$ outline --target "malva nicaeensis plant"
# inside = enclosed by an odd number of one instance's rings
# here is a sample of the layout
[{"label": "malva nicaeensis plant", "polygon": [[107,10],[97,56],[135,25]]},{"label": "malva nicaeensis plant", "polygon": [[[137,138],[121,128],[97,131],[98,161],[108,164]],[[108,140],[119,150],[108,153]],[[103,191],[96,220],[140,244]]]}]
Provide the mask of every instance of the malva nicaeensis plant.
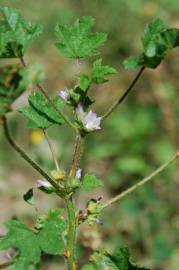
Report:
[{"label": "malva nicaeensis plant", "polygon": [[[65,208],[53,209],[45,216],[39,216],[33,230],[17,220],[10,220],[6,222],[7,234],[0,239],[0,249],[5,250],[13,247],[15,251],[11,260],[0,265],[0,270],[12,265],[13,269],[22,270],[39,269],[42,253],[63,256],[68,270],[78,270],[76,251],[76,235],[78,227],[83,223],[94,224],[100,224],[100,215],[105,208],[125,197],[149,181],[178,158],[178,152],[168,161],[145,178],[117,196],[103,203],[100,199],[92,199],[86,203],[86,208],[83,212],[76,208],[74,202],[75,192],[81,189],[87,192],[104,185],[95,175],[85,174],[80,168],[80,158],[82,154],[85,138],[97,130],[101,129],[104,121],[117,108],[133,89],[136,83],[146,68],[156,68],[171,49],[179,46],[179,30],[174,28],[166,29],[162,20],[155,19],[147,25],[141,39],[143,48],[142,53],[137,57],[131,57],[123,63],[126,68],[139,68],[139,72],[123,94],[102,116],[98,116],[91,110],[91,106],[94,102],[89,95],[89,90],[92,85],[102,84],[108,81],[109,76],[117,73],[115,69],[103,64],[101,57],[94,60],[90,74],[85,74],[80,70],[76,75],[76,83],[72,89],[62,89],[55,97],[50,97],[40,83],[44,78],[43,70],[40,65],[27,65],[24,58],[25,53],[35,39],[42,31],[42,27],[38,24],[27,23],[16,10],[6,7],[0,9],[1,14],[0,27],[0,58],[18,58],[20,64],[3,66],[0,71],[0,120],[6,138],[12,147],[43,177],[37,180],[36,187],[47,194],[55,194],[64,201]],[[26,89],[31,89],[28,100],[29,104],[18,111],[28,119],[28,127],[42,130],[50,148],[55,168],[53,172],[47,172],[29,157],[15,142],[9,131],[7,114],[13,111],[11,105]],[[105,43],[107,36],[103,33],[94,33],[91,29],[95,20],[91,17],[83,17],[75,22],[73,26],[69,27],[58,24],[55,29],[57,40],[55,46],[60,53],[79,62],[82,58],[98,56],[98,48]],[[75,148],[70,169],[66,170],[61,164],[59,165],[48,135],[48,128],[54,125],[68,125],[76,134]],[[81,270],[99,270],[103,269],[118,270],[134,270],[145,269],[130,262],[128,249],[119,247],[112,255],[103,250],[99,250],[94,253],[86,265],[82,266]],[[32,203],[33,193],[33,187],[24,196],[25,202]],[[72,117],[67,116],[64,111],[65,106],[71,107]]]}]

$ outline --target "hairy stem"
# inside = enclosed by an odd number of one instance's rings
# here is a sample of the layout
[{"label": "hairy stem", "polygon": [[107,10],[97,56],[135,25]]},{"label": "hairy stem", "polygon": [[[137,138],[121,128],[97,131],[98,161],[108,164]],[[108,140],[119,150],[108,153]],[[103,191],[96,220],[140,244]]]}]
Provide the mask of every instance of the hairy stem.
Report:
[{"label": "hairy stem", "polygon": [[68,270],[75,270],[77,269],[76,264],[76,257],[75,253],[76,245],[76,229],[77,225],[76,218],[75,209],[72,198],[68,198],[70,199],[66,199],[66,204],[68,216],[68,224],[67,241],[66,260],[67,260]]},{"label": "hairy stem", "polygon": [[75,146],[73,158],[72,163],[68,177],[70,178],[75,177],[76,172],[79,164],[80,158],[82,153],[84,140],[78,132],[76,136]]},{"label": "hairy stem", "polygon": [[[77,130],[76,126],[72,123],[70,119],[65,115],[56,107],[51,99],[48,95],[47,93],[41,84],[37,83],[39,84],[36,85],[39,90],[46,98],[51,105],[55,110],[64,120],[69,126],[75,130]],[[27,68],[27,66],[23,57],[21,57],[23,56],[19,57],[21,63],[24,68]]]},{"label": "hairy stem", "polygon": [[116,101],[114,103],[109,109],[102,117],[102,121],[103,120],[109,116],[124,100],[129,94],[133,89],[133,88],[141,76],[145,68],[146,67],[142,67],[137,74],[134,79],[129,86],[125,91],[121,97]]},{"label": "hairy stem", "polygon": [[58,171],[60,170],[56,156],[54,151],[53,146],[48,135],[48,134],[47,130],[43,129],[42,129],[47,142],[52,156],[53,161],[54,161],[56,168],[57,172]]},{"label": "hairy stem", "polygon": [[158,174],[168,167],[171,164],[179,157],[179,152],[177,152],[171,159],[158,168],[153,172],[149,175],[140,181],[136,184],[126,190],[113,198],[102,204],[101,210],[102,209],[103,209],[114,203],[119,201],[128,195],[132,193],[138,188],[142,186],[148,182],[152,179]]},{"label": "hairy stem", "polygon": [[44,170],[28,156],[14,141],[10,134],[8,126],[6,117],[4,117],[3,120],[3,124],[4,132],[5,136],[9,143],[22,158],[24,159],[38,172],[53,186],[58,189],[60,187],[57,184]]}]

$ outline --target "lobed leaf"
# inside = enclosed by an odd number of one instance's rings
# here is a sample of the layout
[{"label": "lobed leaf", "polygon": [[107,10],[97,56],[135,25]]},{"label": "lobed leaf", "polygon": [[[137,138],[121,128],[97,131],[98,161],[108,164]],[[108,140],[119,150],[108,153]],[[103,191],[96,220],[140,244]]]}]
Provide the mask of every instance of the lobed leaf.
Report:
[{"label": "lobed leaf", "polygon": [[25,52],[29,47],[33,41],[42,31],[42,27],[38,24],[33,24],[24,20],[23,18],[17,10],[7,7],[2,7],[4,8],[0,8],[0,13],[2,14],[2,18],[0,22],[0,58],[11,58],[23,56]]},{"label": "lobed leaf", "polygon": [[166,29],[162,20],[160,19],[154,19],[147,25],[145,29],[141,39],[143,47],[143,52],[137,57],[130,57],[129,59],[125,60],[123,64],[124,64],[125,68],[129,69],[133,68],[142,67],[140,66],[151,68],[156,68],[166,56],[168,52],[174,48],[179,46],[179,29],[174,28]]},{"label": "lobed leaf", "polygon": [[60,42],[55,43],[55,45],[59,51],[65,55],[66,56],[72,58],[82,58],[97,55],[98,53],[97,49],[101,46],[103,45],[107,38],[106,34],[102,33],[95,33],[91,32],[91,28],[93,27],[94,23],[94,19],[89,16],[85,16],[87,17],[83,17],[80,19],[76,20],[73,26],[69,27],[58,24],[55,30],[56,30],[56,34],[57,36],[60,40]]},{"label": "lobed leaf", "polygon": [[0,250],[5,250],[9,248],[14,248],[18,250],[18,255],[15,260],[15,269],[19,270],[30,269],[34,265],[40,262],[41,253],[44,252],[53,255],[59,254],[63,254],[64,250],[64,243],[63,236],[66,226],[64,219],[63,220],[62,215],[63,209],[58,209],[56,210],[50,211],[45,221],[41,230],[37,232],[34,232],[25,225],[19,221],[15,220],[10,220],[5,223],[8,230],[6,235],[0,242]]},{"label": "lobed leaf", "polygon": [[82,186],[81,186],[84,191],[89,192],[95,189],[103,186],[104,185],[102,181],[95,177],[97,176],[94,175],[86,174],[83,179],[82,184]]},{"label": "lobed leaf", "polygon": [[60,219],[61,214],[62,216],[62,212],[61,208],[56,210],[52,212],[51,210],[46,221],[44,224],[42,229],[39,234],[39,243],[41,247],[41,248],[45,253],[54,255],[59,254],[63,255],[65,247],[64,240],[64,233],[66,226],[65,222],[62,218]]},{"label": "lobed leaf", "polygon": [[118,270],[148,270],[145,268],[136,266],[130,262],[129,252],[127,248],[120,248],[112,255],[106,252],[97,252],[92,255],[91,258],[90,262],[87,265],[83,266],[81,270],[99,270],[103,269]]},{"label": "lobed leaf", "polygon": [[8,230],[8,232],[4,238],[0,241],[0,250],[4,250],[10,248],[16,248],[19,252],[20,254],[15,264],[16,269],[21,270],[23,270],[27,268],[30,264],[34,264],[38,263],[40,259],[41,251],[38,243],[38,239],[32,230],[27,227],[20,222],[16,220],[10,220],[5,223]]},{"label": "lobed leaf", "polygon": [[108,81],[107,77],[109,76],[117,73],[116,69],[113,68],[107,65],[105,66],[102,65],[102,59],[99,59],[97,60],[93,63],[92,76],[91,75],[92,79],[92,82],[98,84],[100,84]]}]

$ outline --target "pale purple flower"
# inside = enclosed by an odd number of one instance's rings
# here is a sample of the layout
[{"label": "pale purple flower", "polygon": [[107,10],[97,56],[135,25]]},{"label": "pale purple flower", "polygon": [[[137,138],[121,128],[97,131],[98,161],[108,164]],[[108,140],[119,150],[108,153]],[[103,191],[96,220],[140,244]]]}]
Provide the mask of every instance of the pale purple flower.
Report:
[{"label": "pale purple flower", "polygon": [[39,187],[50,188],[51,186],[51,184],[45,180],[43,179],[38,179],[36,182],[37,187]]},{"label": "pale purple flower", "polygon": [[78,106],[76,110],[78,116],[86,130],[89,131],[101,129],[101,127],[100,126],[102,117],[97,117],[97,114],[91,111],[91,110],[88,112],[84,112],[83,106],[80,104],[78,104]]},{"label": "pale purple flower", "polygon": [[82,170],[83,169],[79,168],[76,173],[76,177],[77,179],[81,179],[81,176]]},{"label": "pale purple flower", "polygon": [[68,101],[70,97],[67,91],[65,90],[61,90],[59,93],[59,95],[63,100]]},{"label": "pale purple flower", "polygon": [[81,103],[79,103],[76,109],[76,112],[80,120],[84,117],[86,113],[84,111],[83,107]]}]

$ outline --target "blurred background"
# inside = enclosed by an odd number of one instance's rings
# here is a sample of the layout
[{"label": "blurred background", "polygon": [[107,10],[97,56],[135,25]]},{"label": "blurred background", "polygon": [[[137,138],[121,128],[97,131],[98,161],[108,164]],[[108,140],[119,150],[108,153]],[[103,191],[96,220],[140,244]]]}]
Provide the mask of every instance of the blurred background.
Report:
[{"label": "blurred background", "polygon": [[[87,200],[91,198],[97,198],[102,194],[104,199],[110,198],[138,181],[171,157],[179,146],[179,115],[178,96],[179,82],[178,78],[179,64],[179,50],[175,49],[156,70],[146,70],[140,81],[131,95],[107,120],[102,131],[88,136],[85,146],[85,153],[82,160],[83,172],[95,173],[105,184],[105,188],[87,195],[83,194],[75,196],[79,208],[84,208]],[[123,91],[135,76],[135,71],[125,71],[121,63],[129,56],[139,53],[141,48],[140,38],[146,23],[155,17],[161,17],[169,27],[179,27],[179,0],[156,0],[152,1],[144,0],[52,0],[10,1],[0,0],[0,5],[18,8],[27,20],[40,21],[44,27],[44,31],[28,53],[25,60],[29,63],[40,63],[44,66],[46,74],[45,86],[49,94],[53,94],[66,87],[70,88],[75,81],[75,62],[65,58],[57,52],[53,45],[55,40],[54,29],[57,22],[70,24],[77,18],[84,15],[92,15],[96,20],[95,30],[108,33],[108,41],[101,50],[104,63],[115,67],[118,72],[109,82],[101,86],[92,88],[90,94],[96,101],[93,108],[99,115],[103,113]],[[88,259],[89,254],[96,248],[102,247],[112,250],[120,246],[129,246],[133,257],[140,264],[155,270],[179,270],[179,175],[178,164],[175,164],[159,175],[150,183],[119,203],[104,211],[101,217],[103,224],[90,227],[83,224],[80,229],[78,250],[81,264]],[[47,209],[60,206],[60,199],[45,195],[41,192],[35,192],[35,207],[30,206],[23,201],[23,194],[34,185],[39,175],[24,162],[9,146],[5,140],[1,127],[0,128],[0,234],[4,233],[3,221],[17,216],[24,222],[30,225],[34,224],[37,212],[43,214]],[[48,171],[54,170],[47,144],[40,130],[28,130],[26,120],[18,113],[9,114],[11,130],[15,138],[26,151]],[[49,131],[50,136],[58,157],[61,167],[66,168],[70,165],[74,140],[74,136],[68,128],[53,127]],[[42,269],[47,270],[54,270],[59,269],[59,263],[63,264],[57,257],[45,257]],[[81,65],[81,70],[89,70],[92,60],[82,60]],[[14,104],[15,109],[27,102],[27,95],[25,95]],[[8,258],[6,253],[0,252],[0,260],[4,261]],[[0,66],[9,62],[1,61]]]}]

